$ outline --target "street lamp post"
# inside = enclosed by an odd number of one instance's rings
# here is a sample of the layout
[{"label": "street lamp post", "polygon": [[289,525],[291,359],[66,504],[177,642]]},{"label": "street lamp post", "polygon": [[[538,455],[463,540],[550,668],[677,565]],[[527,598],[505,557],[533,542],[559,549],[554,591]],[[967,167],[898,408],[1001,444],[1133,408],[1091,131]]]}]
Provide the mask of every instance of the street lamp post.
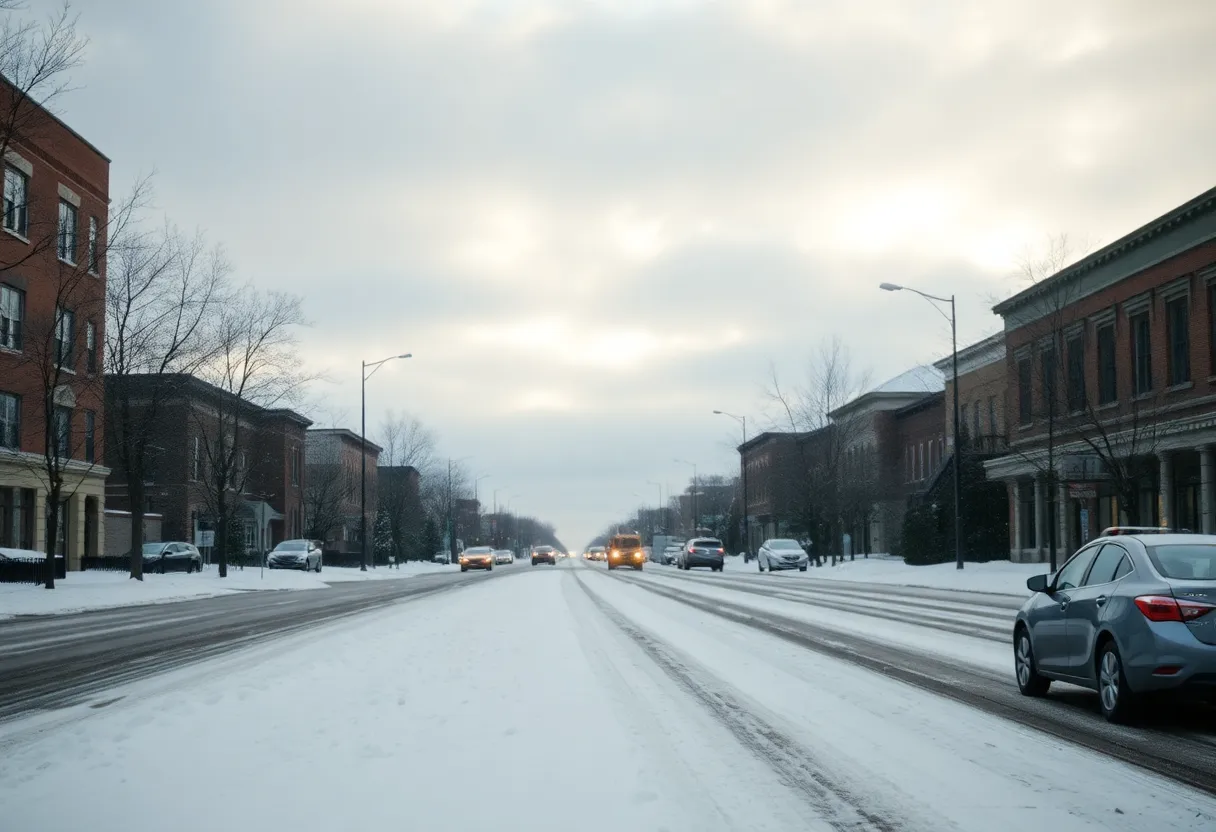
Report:
[{"label": "street lamp post", "polygon": [[480,481],[490,477],[488,473],[475,478],[474,484],[474,499],[477,523],[476,532],[476,536],[480,538],[481,531],[480,518],[479,485]]},{"label": "street lamp post", "polygon": [[661,484],[653,481],[647,481],[647,485],[654,485],[658,491],[658,503],[656,509],[656,516],[658,517],[659,525],[668,532],[662,496],[662,488]]},{"label": "street lamp post", "polygon": [[491,535],[492,539],[492,543],[496,548],[498,545],[498,522],[497,499],[497,492],[507,489],[504,487],[493,489],[492,500],[492,530]]},{"label": "street lamp post", "polygon": [[[750,528],[748,506],[747,469],[742,451],[740,451],[742,490],[743,538],[745,553],[745,559],[750,556]],[[714,415],[725,415],[740,422],[742,426],[743,445],[747,444],[747,436],[746,417],[732,414],[724,411],[714,410]]]},{"label": "street lamp post", "polygon": [[955,296],[951,295],[948,299],[931,295],[909,287],[883,282],[879,288],[886,291],[894,291],[907,290],[919,295],[927,300],[945,318],[945,313],[937,306],[937,302],[950,304],[949,320],[952,334],[952,369],[953,385],[952,408],[954,459],[954,510],[956,569],[960,570],[964,569],[961,516],[961,472],[962,450],[960,427],[960,415],[958,374],[957,325]]},{"label": "street lamp post", "polygon": [[698,487],[697,464],[680,459],[674,459],[675,462],[691,466],[693,469],[693,487],[691,497],[692,521],[693,525],[692,536],[696,536],[699,525],[698,521],[697,506]]},{"label": "street lamp post", "polygon": [[[360,433],[361,447],[361,511],[360,534],[362,551],[361,566],[361,571],[367,571],[369,548],[367,530],[366,488],[366,381],[383,365],[391,360],[412,358],[412,354],[408,353],[394,356],[372,363],[361,361],[361,429]],[[370,373],[367,372],[368,368],[372,368]]]}]

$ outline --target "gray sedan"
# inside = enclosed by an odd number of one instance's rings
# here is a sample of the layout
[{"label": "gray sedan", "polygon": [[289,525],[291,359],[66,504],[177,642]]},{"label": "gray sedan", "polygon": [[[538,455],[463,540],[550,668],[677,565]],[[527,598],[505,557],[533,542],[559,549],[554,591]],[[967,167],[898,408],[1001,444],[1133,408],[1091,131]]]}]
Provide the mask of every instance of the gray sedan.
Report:
[{"label": "gray sedan", "polygon": [[791,539],[768,539],[760,548],[757,555],[758,568],[760,572],[793,569],[797,569],[803,572],[807,571],[809,559],[806,552],[798,541]]},{"label": "gray sedan", "polygon": [[1112,722],[1130,722],[1146,693],[1169,692],[1216,703],[1216,535],[1122,533],[1114,528],[1078,551],[1055,574],[1031,577],[1026,586],[1035,593],[1018,612],[1013,634],[1017,682],[1024,696],[1043,696],[1054,679],[1097,690],[1102,714]]}]

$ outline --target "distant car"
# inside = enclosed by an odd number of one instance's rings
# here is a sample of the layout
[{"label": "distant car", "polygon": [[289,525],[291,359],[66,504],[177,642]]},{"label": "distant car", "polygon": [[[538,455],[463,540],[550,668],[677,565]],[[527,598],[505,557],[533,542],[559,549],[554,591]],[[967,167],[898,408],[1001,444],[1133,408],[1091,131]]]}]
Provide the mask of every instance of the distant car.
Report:
[{"label": "distant car", "polygon": [[202,556],[198,549],[188,542],[160,542],[144,543],[142,547],[142,558],[144,572],[161,572],[184,570],[188,574],[193,571],[202,571]]},{"label": "distant car", "polygon": [[281,541],[270,553],[267,560],[267,568],[272,569],[299,569],[305,571],[314,571],[318,573],[322,572],[322,551],[319,542],[303,539]]},{"label": "distant car", "polygon": [[724,562],[725,550],[722,541],[715,538],[700,537],[691,539],[682,548],[678,565],[680,569],[687,570],[697,567],[707,567],[714,571],[722,571]]},{"label": "distant car", "polygon": [[514,562],[514,554],[508,549],[500,549],[494,550],[495,562],[497,564],[504,564],[508,565]]},{"label": "distant car", "polygon": [[1055,680],[1097,690],[1100,709],[1109,722],[1132,722],[1147,693],[1174,693],[1216,704],[1216,535],[1182,534],[1158,530],[1112,528],[1080,549],[1055,574],[1034,576],[1026,581],[1033,594],[1018,612],[1013,631],[1016,681],[1023,696],[1043,696]]},{"label": "distant car", "polygon": [[607,554],[604,546],[594,546],[589,549],[590,560],[595,561],[603,561],[607,560]]},{"label": "distant car", "polygon": [[532,547],[530,558],[532,567],[541,563],[547,563],[552,565],[556,565],[557,555],[554,547],[546,545]]},{"label": "distant car", "polygon": [[640,535],[636,534],[616,534],[610,540],[608,546],[608,569],[612,570],[619,567],[629,566],[639,571],[643,569],[645,558]]},{"label": "distant car", "polygon": [[431,562],[439,564],[451,564],[451,559],[449,552],[439,552],[432,556]]},{"label": "distant car", "polygon": [[492,571],[496,558],[495,552],[491,546],[477,546],[465,550],[460,556],[459,560],[462,573],[471,569],[483,569],[487,571]]},{"label": "distant car", "polygon": [[682,547],[678,544],[672,544],[667,547],[664,552],[665,560],[665,565],[678,565]]},{"label": "distant car", "polygon": [[758,552],[757,557],[758,568],[760,572],[796,569],[803,572],[807,571],[809,560],[808,554],[796,540],[776,538],[767,540],[763,543]]}]

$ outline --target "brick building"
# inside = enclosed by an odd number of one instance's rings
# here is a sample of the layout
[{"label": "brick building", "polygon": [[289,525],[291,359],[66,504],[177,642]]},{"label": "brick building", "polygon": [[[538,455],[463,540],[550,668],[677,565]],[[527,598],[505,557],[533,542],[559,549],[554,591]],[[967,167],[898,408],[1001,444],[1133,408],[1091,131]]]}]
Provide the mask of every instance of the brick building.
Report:
[{"label": "brick building", "polygon": [[[945,393],[939,392],[925,395],[886,416],[879,416],[878,433],[881,465],[879,494],[889,504],[890,524],[902,523],[902,510],[912,498],[918,497],[933,489],[946,461],[944,418]],[[898,531],[894,536],[888,534],[890,552],[898,552]]]},{"label": "brick building", "polygon": [[799,507],[799,497],[806,475],[805,452],[799,443],[810,437],[812,433],[776,432],[762,432],[737,447],[742,467],[746,470],[747,482],[746,504],[749,521],[748,549],[754,553],[766,539],[784,536],[797,519]]},{"label": "brick building", "polygon": [[108,218],[109,159],[70,128],[27,98],[16,101],[12,89],[0,78],[0,143],[4,150],[4,204],[0,228],[0,546],[46,550],[47,453],[61,461],[63,492],[72,494],[64,502],[57,551],[66,552],[67,569],[78,569],[81,556],[99,554],[104,546],[105,482],[101,372],[105,287],[105,231]]},{"label": "brick building", "polygon": [[366,528],[371,535],[376,512],[378,489],[378,461],[382,448],[376,444],[362,439],[359,434],[347,429],[309,429],[306,435],[306,462],[310,510],[332,513],[334,522],[326,528],[323,543],[326,551],[345,553],[362,553],[361,504],[364,496],[360,487],[361,470],[366,466]]},{"label": "brick building", "polygon": [[[960,423],[972,449],[983,454],[1000,453],[1006,449],[1005,406],[1007,381],[1006,366],[1005,335],[1002,331],[958,351],[958,370],[960,394]],[[952,356],[934,363],[945,379],[944,420],[945,449],[947,454],[953,452],[954,442],[953,405],[954,389]]]},{"label": "brick building", "polygon": [[[145,460],[146,510],[163,515],[162,540],[203,541],[205,532],[216,532],[216,522],[208,497],[213,477],[210,449],[217,447],[221,421],[239,459],[232,504],[249,552],[264,552],[283,540],[301,536],[303,528],[304,451],[306,430],[311,421],[289,409],[267,409],[242,400],[196,377],[180,374],[115,376],[106,380],[107,407],[117,407],[120,385],[127,385],[133,409],[147,405],[156,386],[159,399],[157,426],[147,445],[152,451]],[[105,486],[109,502],[114,509],[130,510],[127,472],[117,464]]]},{"label": "brick building", "polygon": [[986,463],[988,476],[1008,484],[1013,560],[1043,560],[1051,547],[1065,554],[1106,526],[1123,520],[1213,531],[1216,471],[1216,197],[1214,188],[994,307],[1004,320],[1009,453]]}]

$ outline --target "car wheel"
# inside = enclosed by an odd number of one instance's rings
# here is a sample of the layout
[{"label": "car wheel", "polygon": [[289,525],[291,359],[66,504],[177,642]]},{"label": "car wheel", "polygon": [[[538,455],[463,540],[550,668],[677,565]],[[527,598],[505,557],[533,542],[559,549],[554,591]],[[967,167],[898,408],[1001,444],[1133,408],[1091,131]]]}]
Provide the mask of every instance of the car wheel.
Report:
[{"label": "car wheel", "polygon": [[805,572],[807,571],[807,567],[808,566],[804,565],[799,567],[799,571],[801,572]]},{"label": "car wheel", "polygon": [[760,559],[757,559],[758,572],[762,573],[764,572],[764,568],[763,563]]},{"label": "car wheel", "polygon": [[1137,697],[1129,688],[1123,668],[1120,654],[1114,641],[1110,640],[1105,643],[1098,657],[1098,685],[1100,706],[1103,714],[1108,721],[1117,724],[1125,724],[1133,720],[1136,711]]},{"label": "car wheel", "polygon": [[491,571],[493,570],[493,566],[492,565],[488,565],[486,568],[486,571]]},{"label": "car wheel", "polygon": [[463,574],[463,572],[467,572],[467,567],[463,566],[462,565],[460,570]]},{"label": "car wheel", "polygon": [[322,569],[322,564],[321,560],[318,560],[316,571],[319,575],[321,573]]},{"label": "car wheel", "polygon": [[1032,643],[1027,629],[1023,627],[1017,631],[1015,642],[1015,671],[1020,692],[1025,696],[1032,697],[1039,697],[1044,696],[1050,686],[1051,680],[1039,674],[1035,662]]},{"label": "car wheel", "polygon": [[642,571],[643,569],[643,565],[640,564],[635,567],[637,571]]}]

